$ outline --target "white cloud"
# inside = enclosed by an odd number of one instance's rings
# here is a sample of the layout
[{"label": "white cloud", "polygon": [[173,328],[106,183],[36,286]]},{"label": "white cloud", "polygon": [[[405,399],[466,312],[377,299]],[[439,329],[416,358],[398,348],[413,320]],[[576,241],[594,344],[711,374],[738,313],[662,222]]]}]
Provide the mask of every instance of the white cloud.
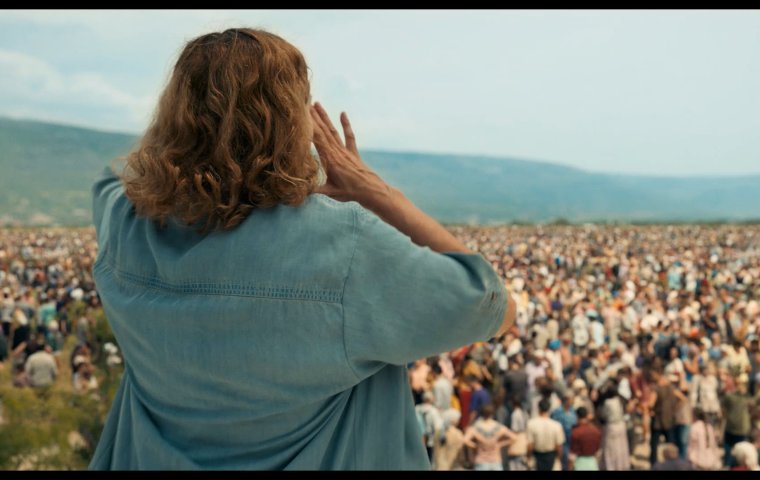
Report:
[{"label": "white cloud", "polygon": [[[161,88],[184,42],[199,34],[240,25],[260,26],[281,35],[302,50],[312,70],[312,96],[326,105],[335,119],[340,110],[349,111],[363,147],[522,156],[565,163],[583,168],[633,172],[757,173],[760,92],[756,87],[760,74],[760,12],[676,12],[450,11],[92,10],[0,10],[0,113],[137,133],[144,128]],[[612,168],[610,158],[620,158]]]},{"label": "white cloud", "polygon": [[4,50],[0,50],[0,70],[3,74],[0,80],[4,89],[16,90],[16,92],[9,92],[10,96],[20,91],[25,93],[36,90],[51,93],[57,93],[62,89],[60,74],[44,61],[22,53]]},{"label": "white cloud", "polygon": [[[0,70],[3,74],[0,78],[0,114],[13,115],[23,111],[26,116],[42,119],[66,117],[72,122],[107,129],[123,129],[126,125],[132,130],[138,130],[143,127],[155,102],[155,95],[137,96],[114,87],[100,73],[88,72],[65,74],[43,60],[23,53],[0,49]],[[96,118],[81,115],[82,110],[93,111],[108,111],[107,119],[120,115],[124,116],[121,120],[103,123],[104,117]],[[56,113],[51,112],[51,106],[55,106]]]}]

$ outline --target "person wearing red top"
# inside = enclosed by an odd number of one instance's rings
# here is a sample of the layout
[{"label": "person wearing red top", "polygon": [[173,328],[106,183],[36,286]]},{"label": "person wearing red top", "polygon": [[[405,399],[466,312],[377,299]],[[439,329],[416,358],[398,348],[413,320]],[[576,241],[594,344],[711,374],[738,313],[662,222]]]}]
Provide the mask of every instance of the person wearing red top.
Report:
[{"label": "person wearing red top", "polygon": [[456,393],[459,400],[461,417],[458,425],[461,430],[465,430],[469,426],[470,414],[470,404],[473,391],[471,385],[463,379],[460,379],[457,384]]},{"label": "person wearing red top", "polygon": [[583,471],[598,471],[598,466],[597,455],[600,449],[602,438],[602,433],[592,422],[591,412],[584,407],[579,407],[577,410],[578,424],[572,429],[570,440],[570,461],[572,470]]},{"label": "person wearing red top", "polygon": [[651,412],[649,405],[650,402],[651,388],[646,378],[643,369],[632,376],[631,387],[636,406],[642,418],[642,423],[643,435],[646,437],[650,430]]}]

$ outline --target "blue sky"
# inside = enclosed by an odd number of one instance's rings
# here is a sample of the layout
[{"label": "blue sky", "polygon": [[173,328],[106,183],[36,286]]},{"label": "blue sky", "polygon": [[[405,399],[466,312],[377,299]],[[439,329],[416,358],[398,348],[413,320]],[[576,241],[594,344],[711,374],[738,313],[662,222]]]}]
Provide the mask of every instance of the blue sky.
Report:
[{"label": "blue sky", "polygon": [[3,11],[0,15],[0,115],[48,120],[110,130],[139,133],[146,125],[160,91],[183,43],[199,34],[235,26],[263,27],[283,36],[303,51],[312,71],[313,98],[321,101],[336,118],[340,109],[349,112],[362,148],[413,151],[481,154],[548,161],[595,171],[664,175],[740,175],[760,172],[760,11],[139,11]]}]

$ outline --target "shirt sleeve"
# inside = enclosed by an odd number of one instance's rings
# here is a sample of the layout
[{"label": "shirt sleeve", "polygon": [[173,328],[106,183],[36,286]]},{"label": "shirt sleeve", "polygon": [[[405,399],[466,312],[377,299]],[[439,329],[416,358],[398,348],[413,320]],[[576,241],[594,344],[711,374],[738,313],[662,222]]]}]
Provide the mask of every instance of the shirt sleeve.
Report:
[{"label": "shirt sleeve", "polygon": [[110,166],[106,166],[98,175],[92,187],[93,201],[93,222],[96,227],[100,225],[103,219],[106,205],[108,201],[120,187],[121,183],[119,178],[112,170]]},{"label": "shirt sleeve", "polygon": [[355,204],[355,247],[344,288],[343,302],[344,316],[344,340],[347,359],[359,379],[366,378],[387,364],[403,365],[420,358],[426,357],[479,341],[485,341],[495,335],[502,322],[506,308],[507,293],[502,281],[480,254],[438,253],[413,243],[410,238],[384,222],[371,212]]},{"label": "shirt sleeve", "polygon": [[115,174],[110,166],[105,166],[98,175],[92,187],[92,201],[93,223],[95,227],[99,248],[98,255],[98,259],[103,255],[107,247],[106,243],[109,233],[109,226],[111,218],[111,214],[118,203],[120,208],[126,204],[126,198],[123,194],[124,190],[122,184],[121,179]]}]

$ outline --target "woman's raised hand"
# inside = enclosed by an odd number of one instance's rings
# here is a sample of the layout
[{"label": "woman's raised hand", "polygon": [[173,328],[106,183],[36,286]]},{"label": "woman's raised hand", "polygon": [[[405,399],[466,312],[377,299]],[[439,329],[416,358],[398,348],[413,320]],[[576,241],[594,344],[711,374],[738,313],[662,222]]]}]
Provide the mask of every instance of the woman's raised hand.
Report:
[{"label": "woman's raised hand", "polygon": [[346,113],[342,112],[340,118],[344,135],[344,140],[332,123],[327,113],[318,101],[310,109],[313,127],[313,141],[326,175],[326,183],[317,191],[340,201],[356,201],[371,210],[375,210],[390,194],[390,187],[373,171],[362,160],[357,147],[354,133]]}]

